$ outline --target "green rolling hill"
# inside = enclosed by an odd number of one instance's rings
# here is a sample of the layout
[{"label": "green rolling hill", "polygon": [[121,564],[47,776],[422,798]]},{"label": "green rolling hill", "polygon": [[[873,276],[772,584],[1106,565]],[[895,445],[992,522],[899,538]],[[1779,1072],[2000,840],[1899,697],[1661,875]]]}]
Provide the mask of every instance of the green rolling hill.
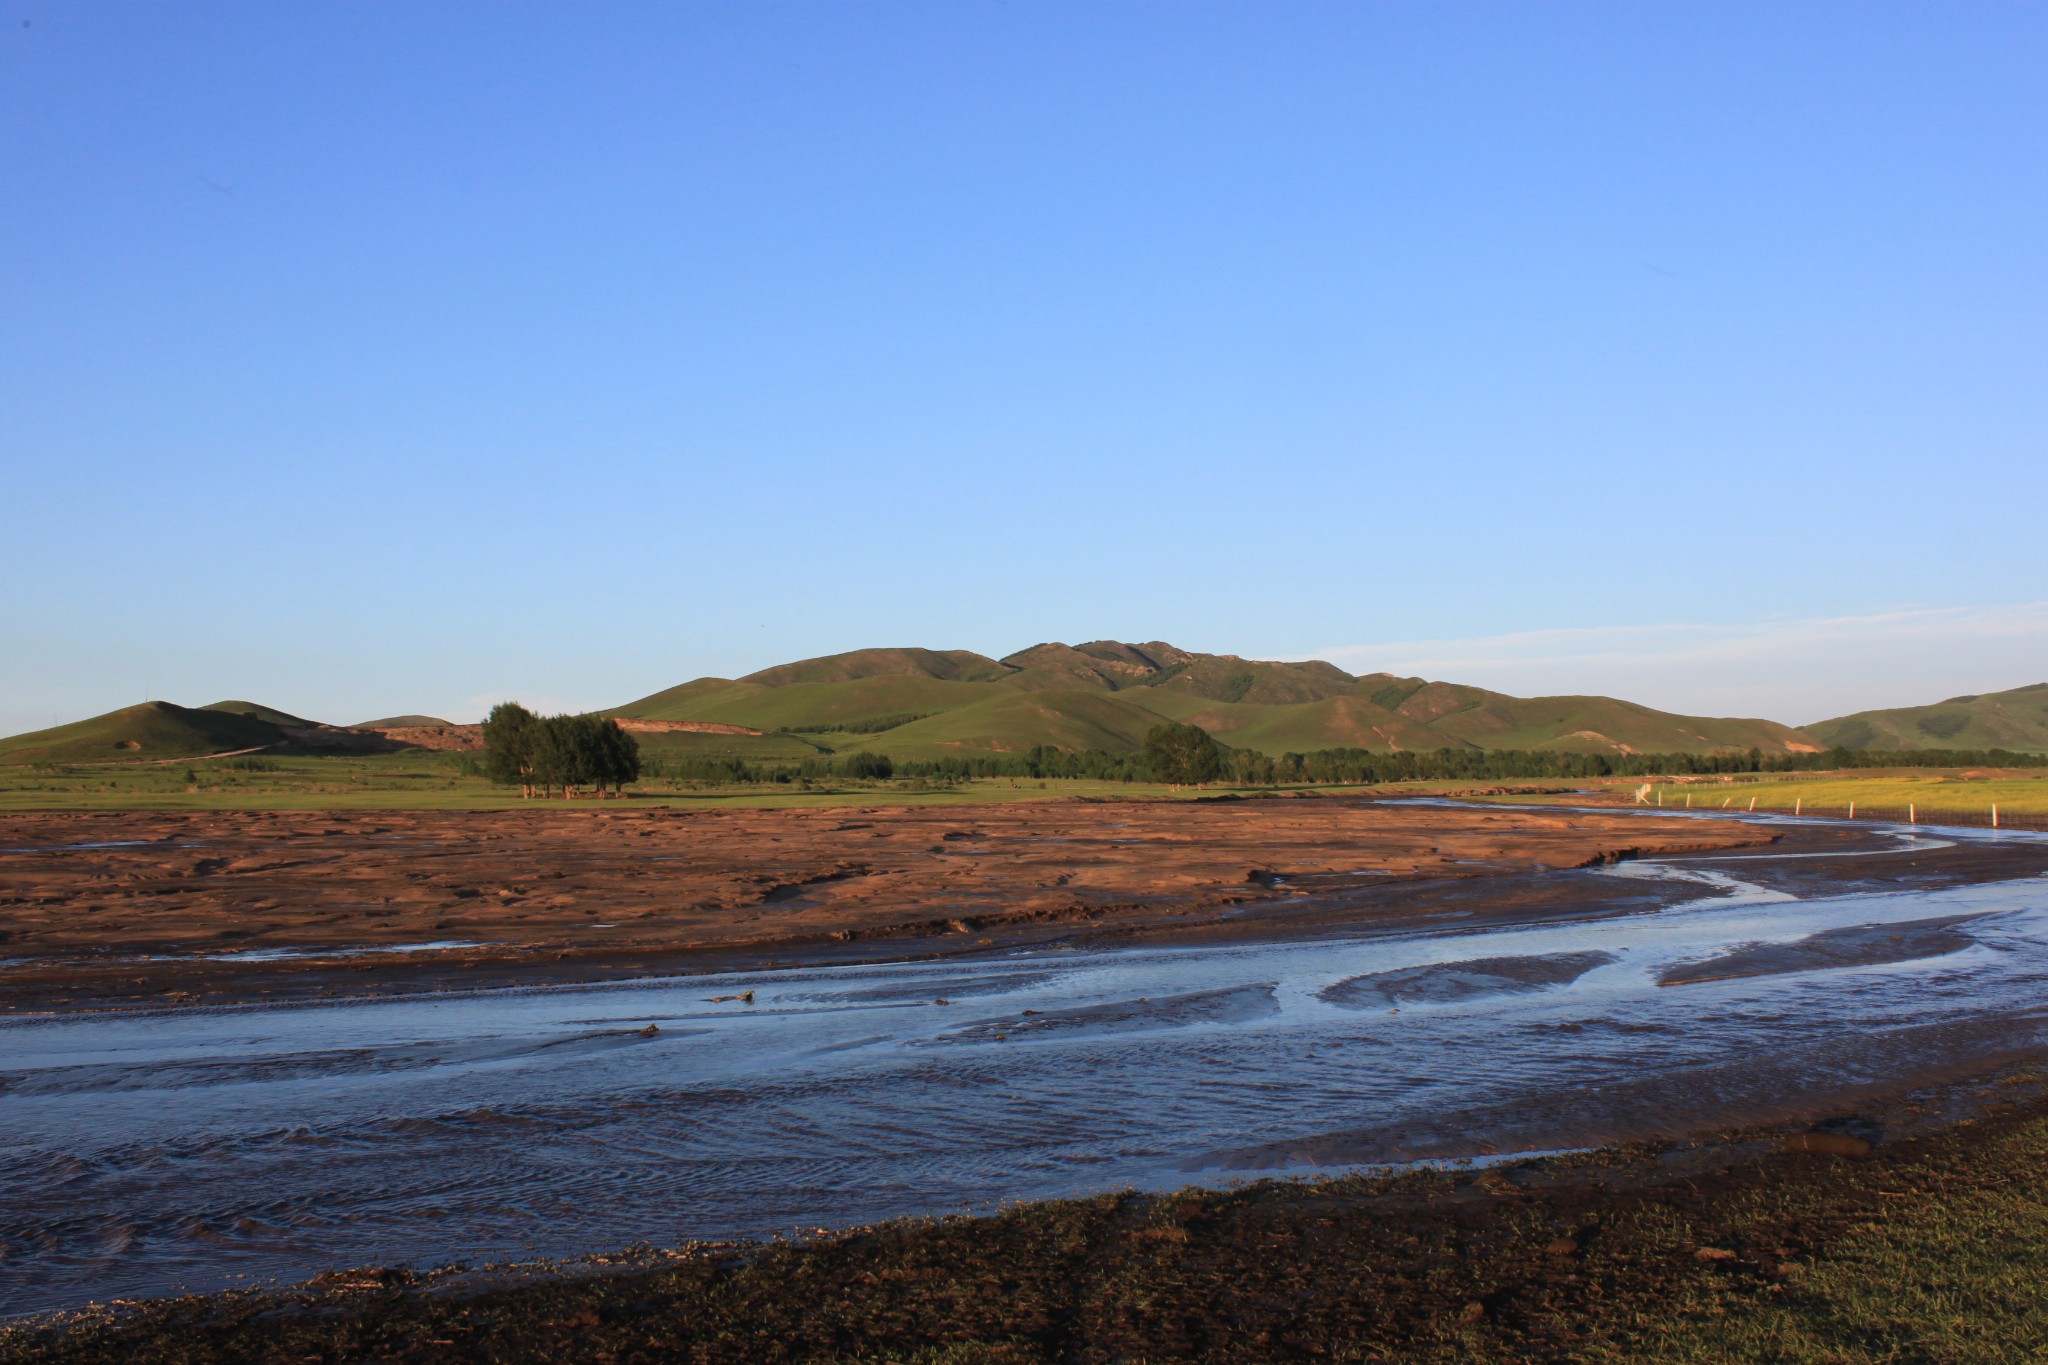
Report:
[{"label": "green rolling hill", "polygon": [[[361,737],[253,701],[229,700],[194,709],[167,702],[150,702],[45,730],[0,739],[0,764],[130,762],[191,758],[275,747],[294,752],[362,751]],[[446,725],[444,721],[424,716],[400,716],[357,728],[407,724]]]},{"label": "green rolling hill", "polygon": [[241,700],[228,700],[212,703],[198,709],[214,712],[226,713],[263,721],[276,726],[297,727],[312,727],[320,724],[262,704]]},{"label": "green rolling hill", "polygon": [[[1198,725],[1232,747],[1278,755],[1335,748],[1395,751],[1542,749],[1590,753],[1809,752],[1832,746],[1879,749],[1996,748],[2048,753],[2048,683],[1914,708],[1859,713],[1797,729],[1766,720],[1682,716],[1599,695],[1520,698],[1471,686],[1379,673],[1355,676],[1325,661],[1262,661],[1183,650],[1164,642],[1095,641],[1077,645],[1045,642],[997,660],[965,650],[867,649],[772,667],[739,679],[700,678],[608,710],[617,717],[722,723],[762,730],[764,735],[642,735],[642,745],[657,753],[728,755],[765,761],[868,750],[906,759],[1024,751],[1038,745],[1134,754],[1149,729],[1167,719]],[[109,761],[181,758],[293,742],[286,731],[313,727],[297,744],[319,748],[325,727],[259,703],[231,700],[193,709],[158,702],[0,741],[0,763]],[[402,716],[371,724],[442,723],[426,716]]]},{"label": "green rolling hill", "polygon": [[1946,749],[2004,749],[2019,752],[2048,752],[2048,683],[2037,683],[2000,692],[1956,697],[1930,705],[1867,711],[1815,723],[1804,728],[1827,747],[1885,750]]},{"label": "green rolling hill", "polygon": [[164,702],[148,702],[63,726],[0,739],[0,763],[79,762],[188,758],[272,745],[283,737],[279,725],[260,718],[212,708],[187,708]]},{"label": "green rolling hill", "polygon": [[868,649],[783,665],[737,679],[701,678],[612,709],[609,714],[650,719],[713,721],[811,735],[836,750],[874,750],[909,759],[972,752],[1018,752],[1039,744],[1128,754],[1140,747],[1145,730],[1168,719],[1199,725],[1231,746],[1276,754],[1347,746],[1374,750],[1551,749],[1585,752],[1796,751],[1821,747],[1802,731],[1766,720],[1686,717],[1604,697],[1518,698],[1473,687],[1381,674],[1354,676],[1324,661],[1259,661],[1182,650],[1169,644],[1100,641],[1077,645],[1044,643],[997,660],[966,651]]},{"label": "green rolling hill", "polygon": [[1007,672],[1001,664],[969,651],[934,651],[916,648],[862,650],[774,667],[749,676],[746,681],[768,688],[804,683],[830,683],[861,680],[879,676],[918,676],[947,681],[997,681]]},{"label": "green rolling hill", "polygon": [[1056,690],[1017,690],[998,687],[966,704],[877,733],[818,736],[838,749],[866,749],[904,758],[933,758],[966,752],[1016,752],[1041,744],[1072,751],[1099,749],[1114,753],[1134,753],[1142,746],[1145,733],[1162,722],[1160,714],[1115,694]]}]

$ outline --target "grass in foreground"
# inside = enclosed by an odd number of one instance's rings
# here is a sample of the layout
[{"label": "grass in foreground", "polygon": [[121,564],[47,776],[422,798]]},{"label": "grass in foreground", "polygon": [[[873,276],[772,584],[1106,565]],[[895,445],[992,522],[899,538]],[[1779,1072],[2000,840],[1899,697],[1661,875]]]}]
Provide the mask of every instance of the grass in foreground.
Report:
[{"label": "grass in foreground", "polygon": [[426,1293],[406,1271],[353,1271],[306,1295],[253,1292],[163,1302],[0,1333],[0,1361],[41,1363],[117,1359],[151,1365],[225,1361],[757,1362],[1466,1361],[1704,1362],[2035,1361],[2048,1333],[2048,1114],[2039,1108],[1881,1147],[1865,1160],[1776,1152],[1624,1193],[1660,1160],[1654,1151],[1616,1151],[1498,1170],[1047,1202],[989,1218],[899,1222],[810,1243],[700,1250],[650,1271],[594,1280],[556,1280],[472,1294]]}]

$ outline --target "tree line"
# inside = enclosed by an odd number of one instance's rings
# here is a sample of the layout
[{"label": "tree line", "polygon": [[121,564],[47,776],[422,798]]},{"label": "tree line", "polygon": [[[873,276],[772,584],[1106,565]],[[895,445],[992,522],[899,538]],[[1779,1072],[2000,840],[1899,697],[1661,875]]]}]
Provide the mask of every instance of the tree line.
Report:
[{"label": "tree line", "polygon": [[903,761],[873,750],[771,764],[727,756],[691,755],[643,762],[637,741],[609,718],[589,715],[540,716],[511,701],[495,706],[484,725],[483,774],[496,783],[519,786],[524,796],[616,792],[643,775],[717,785],[845,778],[864,780],[899,778],[958,781],[981,777],[1064,778],[1126,783],[1162,782],[1180,786],[1227,782],[1245,786],[1312,785],[1375,785],[1421,780],[1475,781],[1796,772],[1899,767],[2044,767],[2048,756],[1999,750],[1832,750],[1816,753],[1699,753],[1615,754],[1527,750],[1440,749],[1383,753],[1359,748],[1334,748],[1274,755],[1228,747],[1197,726],[1165,722],[1148,732],[1137,755],[1039,745],[1017,754],[989,753]]},{"label": "tree line", "polygon": [[1338,748],[1278,757],[1238,750],[1232,754],[1237,780],[1246,785],[1301,784],[1375,784],[1417,780],[1567,779],[1707,774],[1768,773],[1899,767],[2048,767],[2048,754],[2021,754],[2004,751],[1917,750],[1887,752],[1837,749],[1816,753],[1766,754],[1754,747],[1745,753],[1586,754],[1541,750],[1479,750],[1443,748],[1435,751],[1382,753],[1354,748]]},{"label": "tree line", "polygon": [[498,703],[482,726],[484,745],[484,775],[496,784],[520,786],[523,797],[552,796],[558,788],[565,799],[586,788],[601,796],[608,786],[615,794],[641,776],[641,760],[637,741],[609,718],[590,715],[539,716],[514,702]]},{"label": "tree line", "polygon": [[650,776],[711,783],[779,783],[847,777],[957,781],[987,777],[1069,778],[1110,782],[1188,785],[1228,782],[1245,786],[1308,785],[1372,785],[1421,780],[1479,781],[1791,772],[1894,767],[2048,767],[2048,754],[1939,750],[1889,752],[1836,750],[1815,754],[1765,754],[1755,749],[1742,753],[1592,754],[1537,750],[1440,749],[1432,751],[1383,753],[1351,747],[1274,755],[1225,747],[1195,726],[1162,726],[1149,733],[1140,754],[1115,754],[1099,749],[1069,750],[1043,745],[1015,754],[988,753],[909,761],[867,751],[790,763],[759,763],[733,757],[651,760]]}]

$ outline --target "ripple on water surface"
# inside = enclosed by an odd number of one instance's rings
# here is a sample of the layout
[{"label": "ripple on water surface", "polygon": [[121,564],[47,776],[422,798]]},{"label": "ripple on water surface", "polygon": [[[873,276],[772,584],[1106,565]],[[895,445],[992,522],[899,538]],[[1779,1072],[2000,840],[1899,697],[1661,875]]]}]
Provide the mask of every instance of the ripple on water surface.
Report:
[{"label": "ripple on water surface", "polygon": [[787,969],[706,978],[234,1009],[7,1021],[0,1031],[0,1312],[318,1272],[338,1265],[564,1255],[647,1241],[771,1233],[1126,1185],[1175,1186],[1195,1172],[1265,1172],[1564,1145],[1775,1112],[2040,1046],[2048,960],[2048,840],[2010,881],[1944,889],[1787,897],[1715,870],[1637,863],[1599,874],[1674,887],[1670,902],[1641,914],[1417,927],[1260,945],[1012,953],[976,961]]}]

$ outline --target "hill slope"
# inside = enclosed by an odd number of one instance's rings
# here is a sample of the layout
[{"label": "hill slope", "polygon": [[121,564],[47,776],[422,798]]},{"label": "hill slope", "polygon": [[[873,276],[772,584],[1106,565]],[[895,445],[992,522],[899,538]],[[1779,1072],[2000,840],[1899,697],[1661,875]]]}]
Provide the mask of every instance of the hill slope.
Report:
[{"label": "hill slope", "polygon": [[262,704],[241,700],[227,700],[212,703],[198,709],[213,712],[227,713],[263,721],[273,725],[296,727],[311,727],[320,724]]},{"label": "hill slope", "polygon": [[1604,697],[1517,698],[1477,688],[1385,674],[1354,676],[1324,661],[1261,661],[1192,652],[1161,642],[1094,641],[1074,646],[1049,641],[996,660],[968,651],[867,649],[766,669],[738,681],[702,678],[613,709],[609,714],[650,719],[714,721],[822,735],[833,748],[866,748],[908,757],[967,752],[1018,752],[1038,744],[1133,753],[1147,728],[1166,718],[1199,725],[1230,745],[1274,754],[1337,747],[1389,750],[1545,748],[1607,753],[1812,750],[1821,747],[1799,730],[1769,721],[1683,717]]},{"label": "hill slope", "polygon": [[265,720],[210,708],[187,708],[164,702],[147,702],[74,723],[0,740],[0,763],[78,762],[184,758],[271,745],[283,738],[279,727]]},{"label": "hill slope", "polygon": [[2022,752],[2048,752],[2048,683],[2037,683],[2001,692],[1956,697],[1930,705],[1867,711],[1816,723],[1804,728],[1826,746],[1853,749],[1902,750],[1940,748],[1963,749],[2004,749]]},{"label": "hill slope", "polygon": [[882,676],[917,676],[949,681],[995,681],[1011,671],[999,662],[965,650],[934,651],[917,648],[874,648],[776,666],[747,676],[741,680],[770,688],[796,683],[838,682]]},{"label": "hill slope", "polygon": [[1165,717],[1124,696],[1098,691],[1037,689],[1019,690],[995,687],[973,701],[871,735],[824,738],[841,748],[860,748],[885,753],[894,758],[926,759],[971,752],[1017,753],[1041,744],[1071,751],[1098,749],[1114,753],[1133,753],[1141,748],[1145,734]]}]

